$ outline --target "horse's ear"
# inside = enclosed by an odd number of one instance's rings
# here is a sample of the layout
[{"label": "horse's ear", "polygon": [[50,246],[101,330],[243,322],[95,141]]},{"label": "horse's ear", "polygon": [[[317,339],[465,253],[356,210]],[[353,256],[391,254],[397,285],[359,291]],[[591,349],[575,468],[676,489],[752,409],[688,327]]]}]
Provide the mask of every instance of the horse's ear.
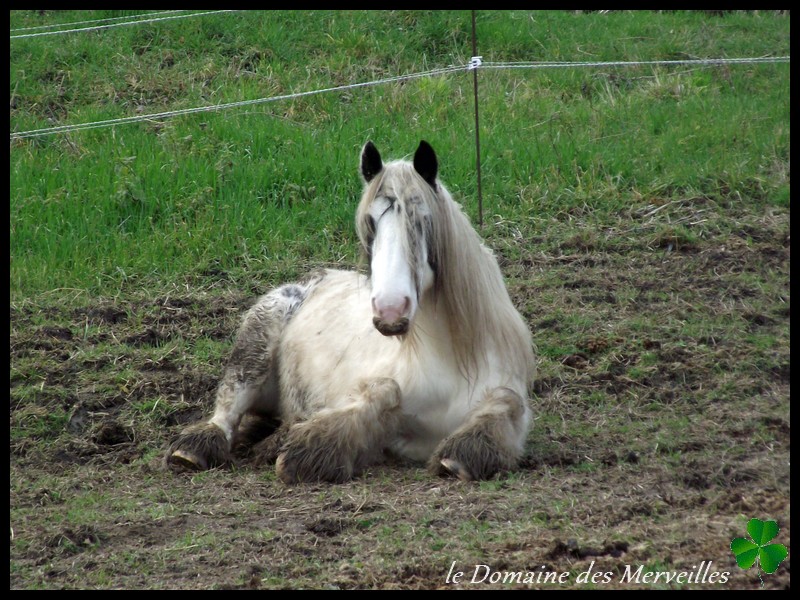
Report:
[{"label": "horse's ear", "polygon": [[438,164],[436,155],[434,150],[426,141],[422,140],[419,145],[415,153],[413,163],[414,168],[423,178],[428,183],[435,188],[436,184],[435,182],[438,171]]},{"label": "horse's ear", "polygon": [[383,166],[381,156],[372,141],[368,141],[362,149],[360,167],[360,171],[363,178],[368,183],[382,170]]}]

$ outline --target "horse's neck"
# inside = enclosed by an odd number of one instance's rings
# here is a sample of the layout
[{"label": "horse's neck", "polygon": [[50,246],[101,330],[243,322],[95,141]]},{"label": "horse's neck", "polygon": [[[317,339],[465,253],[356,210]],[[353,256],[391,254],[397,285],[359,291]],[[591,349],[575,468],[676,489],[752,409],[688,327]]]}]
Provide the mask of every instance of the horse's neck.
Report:
[{"label": "horse's neck", "polygon": [[420,307],[414,321],[413,327],[407,339],[409,349],[423,358],[426,353],[431,352],[441,355],[446,354],[452,354],[453,339],[451,326],[448,315],[443,303],[435,298],[433,291],[429,290],[420,301]]},{"label": "horse's neck", "polygon": [[414,320],[414,324],[416,329],[415,335],[426,338],[439,339],[445,338],[445,342],[449,341],[449,323],[445,308],[439,299],[436,298],[433,290],[427,290],[420,299],[418,312]]}]

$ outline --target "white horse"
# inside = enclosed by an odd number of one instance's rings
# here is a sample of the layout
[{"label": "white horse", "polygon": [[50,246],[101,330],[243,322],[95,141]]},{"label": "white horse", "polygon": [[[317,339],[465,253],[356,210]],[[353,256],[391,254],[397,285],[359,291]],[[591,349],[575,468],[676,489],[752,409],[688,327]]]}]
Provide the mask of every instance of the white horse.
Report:
[{"label": "white horse", "polygon": [[264,447],[272,447],[277,474],[284,481],[346,481],[380,459],[385,452],[414,461],[426,461],[434,474],[459,476],[462,480],[485,479],[498,472],[515,469],[522,454],[531,419],[526,390],[536,369],[530,332],[509,298],[497,261],[437,177],[438,161],[432,146],[422,140],[412,161],[395,161],[384,164],[372,141],[363,146],[359,170],[366,186],[355,217],[358,235],[369,266],[369,275],[335,269],[316,272],[302,282],[282,285],[259,299],[243,318],[227,369],[217,391],[215,412],[209,421],[189,426],[171,442],[165,461],[172,467],[203,469],[227,463],[245,414],[269,415],[283,423]]}]

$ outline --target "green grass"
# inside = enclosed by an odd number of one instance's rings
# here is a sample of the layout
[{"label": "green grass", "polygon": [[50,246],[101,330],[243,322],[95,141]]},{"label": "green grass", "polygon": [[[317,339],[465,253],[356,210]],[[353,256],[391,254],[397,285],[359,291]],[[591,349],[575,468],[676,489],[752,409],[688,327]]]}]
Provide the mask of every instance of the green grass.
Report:
[{"label": "green grass", "polygon": [[[355,264],[358,254],[351,220],[361,187],[356,170],[359,147],[371,138],[388,157],[410,153],[424,137],[440,152],[441,177],[476,219],[471,73],[460,73],[242,108],[12,142],[10,160],[11,300],[55,289],[71,288],[102,295],[184,286],[268,284],[301,274],[310,264]],[[483,189],[486,235],[501,234],[494,223],[505,221],[528,227],[587,206],[604,213],[644,202],[702,195],[719,201],[789,204],[789,65],[733,65],[729,67],[525,70],[481,70],[480,74]],[[12,131],[113,118],[319,89],[465,62],[470,54],[470,11],[431,12],[261,11],[224,14],[90,32],[11,41]],[[790,20],[770,13],[734,13],[719,19],[693,13],[613,12],[607,15],[554,12],[478,11],[478,47],[485,60],[649,60],[682,57],[788,55]],[[11,11],[11,28],[117,15],[122,11],[61,11],[40,16],[36,11]],[[694,233],[682,225],[652,233],[652,244],[692,243]],[[570,243],[590,250],[603,241],[586,231]]]}]

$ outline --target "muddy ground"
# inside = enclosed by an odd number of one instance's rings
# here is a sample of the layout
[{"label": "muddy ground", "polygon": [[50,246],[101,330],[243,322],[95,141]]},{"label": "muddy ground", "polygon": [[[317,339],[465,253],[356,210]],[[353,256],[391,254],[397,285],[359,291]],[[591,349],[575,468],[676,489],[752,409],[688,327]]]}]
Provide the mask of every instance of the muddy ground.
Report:
[{"label": "muddy ground", "polygon": [[[520,236],[501,231],[492,239],[515,301],[531,326],[542,362],[530,395],[536,418],[521,469],[478,484],[433,477],[420,467],[387,463],[344,485],[285,485],[275,479],[273,467],[254,468],[244,456],[232,467],[199,474],[176,475],[161,468],[163,448],[180,427],[207,415],[239,317],[263,288],[220,285],[189,292],[98,299],[66,290],[10,303],[10,587],[19,588],[461,588],[484,587],[705,588],[788,588],[790,579],[789,270],[789,211],[767,207],[743,213],[733,205],[688,199],[633,209],[616,223],[596,223],[591,214],[572,214],[551,223],[535,223]],[[776,519],[789,556],[772,575],[738,568],[730,549],[731,539],[745,536],[749,518]],[[477,564],[501,572],[566,573],[561,583],[471,583]],[[689,574],[681,581],[622,581],[627,567],[634,571]],[[702,211],[706,229],[694,237],[667,225]],[[593,584],[577,577],[589,568],[602,574]],[[452,573],[466,573],[454,584]]]}]

